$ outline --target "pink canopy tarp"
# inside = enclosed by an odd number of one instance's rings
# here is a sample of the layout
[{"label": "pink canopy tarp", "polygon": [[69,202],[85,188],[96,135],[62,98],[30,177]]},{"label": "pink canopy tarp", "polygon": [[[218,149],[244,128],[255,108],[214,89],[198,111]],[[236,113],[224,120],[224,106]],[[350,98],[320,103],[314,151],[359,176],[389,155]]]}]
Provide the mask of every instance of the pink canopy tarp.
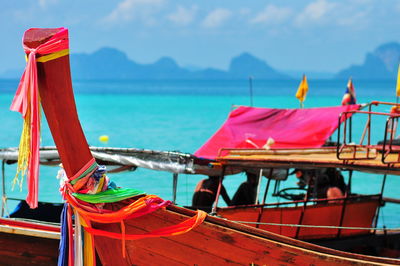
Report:
[{"label": "pink canopy tarp", "polygon": [[288,109],[259,108],[242,106],[232,111],[226,121],[218,131],[199,149],[195,152],[195,156],[211,159],[217,158],[220,148],[263,148],[267,143],[268,139],[273,139],[273,143],[270,147],[275,149],[286,148],[317,148],[322,146],[338,127],[338,120],[339,116],[342,112],[359,109],[361,105],[349,105],[343,106],[318,108]]}]

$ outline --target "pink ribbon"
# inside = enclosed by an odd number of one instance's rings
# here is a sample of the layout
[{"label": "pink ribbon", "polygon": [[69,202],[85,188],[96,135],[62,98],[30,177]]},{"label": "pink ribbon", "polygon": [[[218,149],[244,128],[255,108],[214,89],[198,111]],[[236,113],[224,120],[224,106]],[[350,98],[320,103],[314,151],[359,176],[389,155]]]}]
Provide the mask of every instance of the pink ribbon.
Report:
[{"label": "pink ribbon", "polygon": [[59,28],[57,32],[48,40],[35,48],[31,48],[24,44],[24,41],[29,41],[29,37],[36,41],[40,38],[47,37],[40,34],[46,30],[33,28],[28,30],[24,33],[23,44],[24,51],[28,54],[28,59],[25,70],[21,78],[19,85],[12,103],[10,109],[21,113],[22,117],[25,118],[27,114],[28,106],[30,106],[30,116],[31,120],[30,129],[30,145],[31,151],[28,162],[27,180],[28,186],[28,194],[26,200],[31,208],[36,208],[38,205],[38,186],[39,164],[40,129],[40,114],[39,99],[36,55],[44,55],[49,54],[63,50],[68,49],[69,45],[68,38],[68,30],[65,28]]}]

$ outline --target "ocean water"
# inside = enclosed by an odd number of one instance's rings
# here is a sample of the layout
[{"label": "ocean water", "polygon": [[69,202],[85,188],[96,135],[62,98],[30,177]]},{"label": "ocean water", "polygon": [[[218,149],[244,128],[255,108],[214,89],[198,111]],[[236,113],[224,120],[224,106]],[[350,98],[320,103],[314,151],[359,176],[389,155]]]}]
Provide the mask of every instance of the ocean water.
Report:
[{"label": "ocean water", "polygon": [[[252,97],[250,97],[249,81],[245,80],[231,81],[154,81],[145,80],[141,81],[83,81],[73,82],[78,112],[83,129],[90,145],[96,146],[127,147],[187,152],[194,153],[224,122],[233,105],[251,105],[261,107],[296,108],[300,105],[295,96],[299,80],[277,81],[253,80]],[[150,194],[156,194],[165,199],[172,199],[172,174],[142,169],[133,172],[110,174],[111,179],[120,186],[138,188]],[[0,134],[0,147],[14,147],[18,146],[22,125],[22,120],[19,114],[8,110],[18,83],[18,80],[0,80],[0,116],[2,128]],[[340,105],[347,81],[343,80],[309,80],[309,91],[304,107],[319,107]],[[375,100],[395,102],[395,81],[354,81],[358,103],[365,103]],[[62,202],[58,190],[58,182],[55,177],[58,171],[57,167],[40,167],[40,201]],[[353,178],[353,191],[357,193],[379,193],[383,176],[358,173]],[[177,202],[180,205],[190,205],[194,186],[205,176],[179,175]],[[400,208],[393,204],[387,204],[381,211],[380,225],[385,224],[389,227],[400,227],[399,220]],[[26,194],[25,183],[21,191],[17,188],[11,190],[11,181],[15,174],[16,165],[6,165],[6,187],[8,197],[24,198]],[[399,176],[388,176],[384,194],[389,197],[398,197]],[[229,195],[233,195],[239,185],[244,179],[243,174],[226,178],[224,182]],[[383,140],[383,127],[384,119],[381,117],[373,121],[372,141]],[[54,145],[45,119],[43,119],[42,146]],[[354,141],[359,140],[366,118],[353,119],[355,136]],[[109,140],[106,145],[98,140],[100,135],[109,135]],[[285,186],[294,186],[296,181],[292,175]],[[388,111],[386,107],[378,107],[376,111]],[[13,209],[13,204],[9,203],[9,209]]]}]

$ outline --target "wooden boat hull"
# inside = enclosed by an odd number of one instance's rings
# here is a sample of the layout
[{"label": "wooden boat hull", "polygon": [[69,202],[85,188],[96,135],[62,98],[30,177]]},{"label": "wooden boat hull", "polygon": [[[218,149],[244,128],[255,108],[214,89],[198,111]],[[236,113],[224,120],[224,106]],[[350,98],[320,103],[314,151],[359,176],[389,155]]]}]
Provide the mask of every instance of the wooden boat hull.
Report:
[{"label": "wooden boat hull", "polygon": [[41,265],[45,266],[57,264],[60,233],[59,232],[59,226],[55,226],[32,222],[20,221],[12,219],[0,218],[0,265]]},{"label": "wooden boat hull", "polygon": [[345,237],[354,235],[369,234],[370,230],[365,230],[359,229],[355,230],[331,228],[325,228],[305,227],[301,228],[288,226],[279,226],[271,224],[300,225],[310,225],[340,227],[353,227],[368,228],[372,227],[373,222],[376,211],[379,204],[379,197],[367,199],[347,202],[345,206],[341,203],[333,203],[317,204],[305,207],[301,203],[295,207],[281,207],[267,208],[250,206],[219,208],[217,214],[232,221],[254,222],[251,226],[256,227],[256,223],[259,222],[258,228],[286,236],[306,240]]},{"label": "wooden boat hull", "polygon": [[[171,237],[150,238],[125,242],[126,256],[122,256],[123,241],[100,236],[95,236],[95,248],[103,265],[180,265],[185,264],[208,265],[212,264],[221,265],[231,264],[254,265],[352,265],[391,264],[400,264],[399,260],[379,258],[343,252],[322,247],[236,223],[216,217],[207,216],[206,221],[191,231],[185,234]],[[125,222],[126,234],[142,234],[158,228],[172,225],[181,222],[194,214],[194,212],[180,207],[173,206],[166,209],[161,209],[144,217],[129,220]],[[94,228],[121,233],[120,224],[94,224]]]},{"label": "wooden boat hull", "polygon": [[[168,265],[187,264],[208,265],[213,264],[222,265],[226,264],[293,265],[369,265],[373,263],[390,264],[399,264],[400,260],[385,259],[353,254],[329,249],[306,243],[265,231],[218,218],[208,217],[205,222],[187,233],[179,236],[145,239],[125,242],[102,237],[95,237],[95,247],[103,265]],[[55,41],[52,45],[52,53],[65,51],[68,47],[68,35],[65,28],[57,29],[29,29],[24,36],[24,44],[29,58],[27,72],[35,75],[37,65],[37,76],[38,84],[33,83],[33,88],[38,87],[43,109],[46,117],[66,173],[70,180],[80,176],[89,166],[93,158],[82,130],[77,114],[73,95],[69,61],[69,56],[62,53],[51,59],[45,57],[50,51],[40,51],[44,44],[57,34]],[[134,234],[146,232],[162,227],[176,224],[194,215],[193,211],[173,206],[168,209],[162,209],[140,218],[124,221],[127,234]],[[121,232],[120,224],[94,224],[95,228],[102,229],[113,232]],[[293,157],[293,161],[300,165],[312,164],[300,155],[298,159]],[[327,156],[327,161],[318,162],[336,167],[338,161]],[[31,203],[35,205],[35,191],[29,191],[33,197]],[[38,102],[32,102],[30,106],[38,107]],[[30,80],[36,81],[36,76],[30,76]],[[277,160],[277,165],[283,164],[281,160]],[[249,161],[241,161],[246,166]],[[385,165],[381,170],[388,171]],[[35,98],[20,94],[34,100]],[[255,165],[249,164],[256,168],[260,163]],[[38,120],[34,115],[32,120]],[[37,124],[33,129],[39,129]],[[32,187],[38,183],[32,182]],[[371,164],[369,168],[376,167]],[[395,169],[398,173],[400,169]]]}]

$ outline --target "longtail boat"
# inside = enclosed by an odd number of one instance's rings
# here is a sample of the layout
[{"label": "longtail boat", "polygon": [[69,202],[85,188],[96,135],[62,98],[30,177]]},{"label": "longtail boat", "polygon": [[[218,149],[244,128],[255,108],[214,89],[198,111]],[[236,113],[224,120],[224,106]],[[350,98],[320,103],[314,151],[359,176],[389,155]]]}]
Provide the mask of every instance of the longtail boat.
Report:
[{"label": "longtail boat", "polygon": [[[28,60],[26,69],[11,108],[20,112],[26,121],[19,153],[18,169],[27,169],[27,180],[29,188],[27,203],[33,208],[38,206],[37,190],[39,155],[39,97],[60,157],[65,173],[65,181],[61,190],[66,201],[62,217],[61,241],[59,263],[71,265],[94,264],[96,253],[102,265],[196,264],[200,265],[219,264],[306,265],[346,265],[399,264],[399,260],[354,254],[335,250],[308,243],[217,217],[213,217],[201,212],[175,206],[153,195],[146,195],[134,189],[123,189],[109,185],[104,168],[97,165],[84,136],[77,114],[71,85],[68,49],[68,32],[64,27],[55,29],[31,29],[25,32],[23,41]],[[71,223],[74,215],[75,224]]]},{"label": "longtail boat", "polygon": [[[39,202],[37,209],[30,209],[24,199],[7,196],[7,184],[5,166],[15,164],[18,159],[18,148],[1,148],[0,153],[0,158],[2,166],[1,182],[2,186],[2,196],[0,226],[0,265],[56,265],[58,258],[58,249],[60,237],[60,214],[62,210],[62,204],[56,203]],[[138,167],[173,173],[171,178],[176,180],[178,174],[210,174],[212,170],[208,166],[209,160],[200,159],[190,154],[178,152],[169,152],[128,148],[90,147],[91,152],[98,162],[108,167],[108,173],[118,173],[124,171],[133,171]],[[44,166],[57,167],[61,161],[56,147],[40,147],[40,164]],[[8,208],[18,202],[15,211]],[[172,195],[176,195],[176,187],[171,191]]]},{"label": "longtail boat", "polygon": [[[18,159],[18,148],[1,148],[0,153],[0,159],[2,163],[2,172],[1,176],[2,192],[0,227],[0,265],[53,265],[57,263],[58,257],[58,249],[60,237],[60,214],[62,210],[62,204],[56,203],[39,202],[37,209],[30,209],[24,199],[7,196],[7,184],[5,166],[15,164]],[[91,146],[90,151],[97,161],[108,168],[108,173],[118,173],[124,171],[133,171],[137,168],[144,168],[172,173],[172,179],[176,182],[179,174],[213,174],[212,169],[208,167],[209,160],[200,159],[190,154],[178,152],[171,152],[137,149],[133,148],[95,147]],[[61,161],[56,147],[40,147],[40,164],[44,166],[57,167]],[[170,192],[174,203],[176,198],[176,187]],[[15,211],[8,208],[18,202]]]},{"label": "longtail boat", "polygon": [[[399,204],[399,200],[383,196],[387,175],[399,175],[399,149],[394,138],[397,126],[398,112],[398,104],[375,101],[368,105],[369,111],[350,110],[342,112],[339,117],[339,123],[338,138],[335,146],[314,148],[284,148],[278,149],[252,148],[224,148],[220,149],[214,165],[219,165],[223,173],[229,172],[231,168],[237,170],[256,172],[259,179],[259,185],[263,176],[267,177],[264,195],[260,194],[261,187],[257,188],[258,195],[253,202],[242,206],[219,207],[215,204],[213,212],[222,217],[247,224],[268,231],[337,249],[373,255],[389,256],[397,258],[400,253],[400,229],[377,228],[381,209],[386,202]],[[383,174],[380,192],[372,195],[358,194],[353,193],[351,187],[353,171],[363,171],[374,175]],[[328,169],[332,171],[335,180],[340,174],[339,169],[349,172],[349,178],[342,195],[330,199],[326,194],[321,196],[316,193],[319,183],[323,192],[332,185],[325,182],[331,178],[326,174]],[[350,123],[345,118],[355,114],[368,116],[359,144],[354,144],[347,132]],[[280,185],[285,182],[290,168],[309,172],[307,188],[291,187],[279,189]],[[382,133],[384,141],[376,145],[371,145],[371,121],[373,116],[383,116],[387,118],[386,126]],[[371,107],[380,105],[389,105],[391,111],[387,113],[379,112],[372,112]],[[276,177],[275,170],[284,171],[283,176]],[[267,195],[275,197],[276,201],[270,199],[270,203],[266,202]],[[220,129],[205,146],[217,138]]]},{"label": "longtail boat", "polygon": [[[327,175],[340,175],[339,171],[331,167],[325,167],[325,171],[314,169],[309,165],[303,172],[308,172],[305,183],[303,187],[287,187],[283,189],[278,189],[288,178],[289,168],[293,168],[293,164],[289,160],[280,168],[275,166],[271,167],[260,168],[255,160],[250,160],[246,164],[237,166],[223,159],[223,174],[240,171],[251,172],[260,176],[268,177],[263,198],[260,192],[260,186],[256,190],[258,194],[254,197],[253,202],[239,203],[233,201],[232,205],[243,205],[224,208],[214,208],[213,212],[231,220],[246,222],[260,228],[294,238],[306,240],[331,239],[336,242],[340,239],[352,237],[351,242],[355,242],[352,236],[365,235],[368,230],[347,230],[329,229],[328,226],[371,228],[376,218],[375,214],[382,202],[379,195],[354,195],[346,198],[346,212],[343,211],[343,200],[337,200],[335,204],[325,204],[333,201],[319,195],[313,195],[321,184],[323,179],[338,179]],[[336,129],[344,122],[348,127],[348,119],[361,108],[372,107],[371,103],[360,105],[355,104],[335,107],[290,109],[260,108],[241,106],[234,109],[229,115],[227,120],[221,127],[194,155],[211,159],[224,158],[224,152],[244,154],[247,149],[247,154],[261,154],[271,149],[272,153],[279,152],[285,154],[289,158],[291,154],[297,152],[302,156],[300,150],[305,154],[311,154],[317,158],[331,148],[325,147]],[[266,203],[266,196],[272,189],[276,202],[269,198],[270,203]],[[352,220],[344,218],[355,213],[356,209],[357,213]],[[315,225],[317,227],[301,228],[294,225],[305,226]],[[344,193],[351,195],[351,191],[345,191],[345,184],[342,189]],[[287,224],[293,225],[293,227],[288,227]],[[244,185],[250,186],[246,181]],[[248,157],[243,156],[243,161]],[[315,228],[325,226],[326,228]],[[279,173],[278,178],[275,172]]]}]

